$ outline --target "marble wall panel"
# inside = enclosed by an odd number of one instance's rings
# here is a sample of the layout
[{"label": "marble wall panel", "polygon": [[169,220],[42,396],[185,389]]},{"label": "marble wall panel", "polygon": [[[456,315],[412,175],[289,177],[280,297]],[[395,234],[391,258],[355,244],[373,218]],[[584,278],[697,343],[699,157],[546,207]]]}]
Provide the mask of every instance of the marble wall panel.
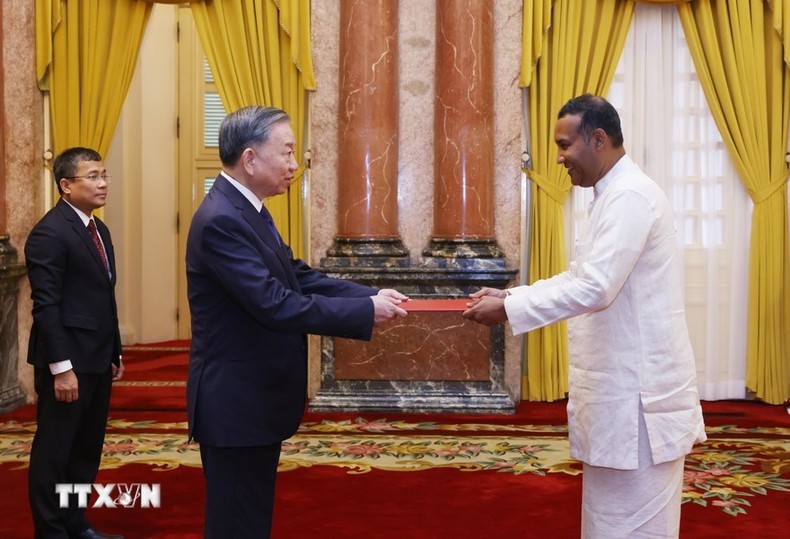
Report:
[{"label": "marble wall panel", "polygon": [[334,345],[336,380],[423,380],[486,381],[490,379],[491,333],[489,328],[466,320],[457,312],[427,312],[411,312],[407,317],[375,329],[371,340],[367,342],[335,338]]}]

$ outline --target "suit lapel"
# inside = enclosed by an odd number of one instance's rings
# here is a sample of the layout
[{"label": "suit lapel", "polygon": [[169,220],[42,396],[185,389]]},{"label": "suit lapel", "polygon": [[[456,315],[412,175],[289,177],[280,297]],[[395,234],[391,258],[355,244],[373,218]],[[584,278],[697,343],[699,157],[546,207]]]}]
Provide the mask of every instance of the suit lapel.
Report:
[{"label": "suit lapel", "polygon": [[[58,201],[58,206],[63,216],[70,224],[75,233],[81,238],[91,256],[100,269],[103,275],[110,281],[110,275],[108,274],[100,255],[87,228],[74,210],[62,199]],[[113,274],[115,273],[112,263],[109,263],[110,255],[105,247],[105,253],[108,257],[108,261]],[[106,239],[104,234],[101,235],[105,246],[109,244],[109,240]]]},{"label": "suit lapel", "polygon": [[[226,195],[241,212],[243,217],[255,231],[265,244],[271,248],[275,253],[282,267],[291,288],[298,291],[300,288],[289,259],[286,255],[285,251],[278,238],[274,237],[267,224],[264,216],[257,212],[254,206],[232,185],[220,174],[215,181],[214,186]],[[264,207],[263,211],[268,212],[268,210]]]}]

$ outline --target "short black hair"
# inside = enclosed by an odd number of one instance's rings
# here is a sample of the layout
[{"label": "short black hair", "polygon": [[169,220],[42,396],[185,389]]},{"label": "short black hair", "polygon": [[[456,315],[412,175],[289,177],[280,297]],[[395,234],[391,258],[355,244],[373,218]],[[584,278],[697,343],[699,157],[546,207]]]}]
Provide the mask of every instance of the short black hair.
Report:
[{"label": "short black hair", "polygon": [[59,192],[62,196],[63,192],[60,183],[60,179],[68,179],[75,176],[80,162],[89,161],[102,161],[101,155],[96,151],[92,149],[83,147],[73,147],[64,151],[55,158],[52,169],[55,182]]},{"label": "short black hair", "polygon": [[224,118],[220,126],[218,139],[219,145],[219,153],[222,164],[226,166],[232,166],[236,164],[246,148],[266,142],[271,134],[274,125],[283,122],[290,122],[290,117],[282,110],[274,107],[254,106],[248,106],[233,112]]},{"label": "short black hair", "polygon": [[619,116],[616,110],[606,99],[589,93],[585,93],[568,101],[560,110],[557,117],[559,119],[567,115],[581,115],[581,120],[578,130],[585,140],[588,144],[594,130],[599,128],[603,130],[612,141],[614,147],[619,149],[623,144],[623,138]]}]

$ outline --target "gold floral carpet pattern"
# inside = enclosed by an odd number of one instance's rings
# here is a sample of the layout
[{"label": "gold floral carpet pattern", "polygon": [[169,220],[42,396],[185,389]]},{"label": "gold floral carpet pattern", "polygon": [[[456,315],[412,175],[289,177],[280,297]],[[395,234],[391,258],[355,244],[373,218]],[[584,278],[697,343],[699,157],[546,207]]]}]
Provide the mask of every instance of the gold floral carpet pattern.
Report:
[{"label": "gold floral carpet pattern", "polygon": [[[350,474],[363,474],[374,469],[396,472],[411,472],[439,468],[452,469],[466,473],[488,471],[513,474],[581,474],[581,463],[570,458],[566,425],[507,425],[395,421],[359,419],[303,423],[297,434],[283,444],[279,470],[285,472],[301,468],[328,466],[343,468]],[[754,498],[790,491],[790,428],[740,428],[733,425],[707,428],[709,439],[687,456],[683,502],[697,504],[735,516],[747,513]],[[197,443],[187,444],[185,422],[135,421],[109,419],[102,468],[111,469],[134,463],[148,465],[161,472],[182,466],[201,467]],[[0,464],[9,464],[15,469],[26,468],[36,423],[11,421],[0,422]]]}]

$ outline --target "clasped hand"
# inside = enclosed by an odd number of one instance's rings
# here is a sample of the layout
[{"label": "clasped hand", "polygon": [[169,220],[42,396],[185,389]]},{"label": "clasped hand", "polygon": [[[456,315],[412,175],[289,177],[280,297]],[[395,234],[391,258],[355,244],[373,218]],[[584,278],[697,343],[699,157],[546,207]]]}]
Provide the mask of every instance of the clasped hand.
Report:
[{"label": "clasped hand", "polygon": [[467,305],[469,308],[461,314],[465,318],[490,327],[507,321],[507,315],[504,305],[504,300],[507,296],[507,291],[487,287],[468,295],[472,299]]},{"label": "clasped hand", "polygon": [[371,296],[374,306],[374,324],[378,325],[397,317],[404,317],[408,314],[405,310],[398,306],[402,301],[408,301],[409,298],[403,294],[393,289],[381,289],[376,296]]}]

